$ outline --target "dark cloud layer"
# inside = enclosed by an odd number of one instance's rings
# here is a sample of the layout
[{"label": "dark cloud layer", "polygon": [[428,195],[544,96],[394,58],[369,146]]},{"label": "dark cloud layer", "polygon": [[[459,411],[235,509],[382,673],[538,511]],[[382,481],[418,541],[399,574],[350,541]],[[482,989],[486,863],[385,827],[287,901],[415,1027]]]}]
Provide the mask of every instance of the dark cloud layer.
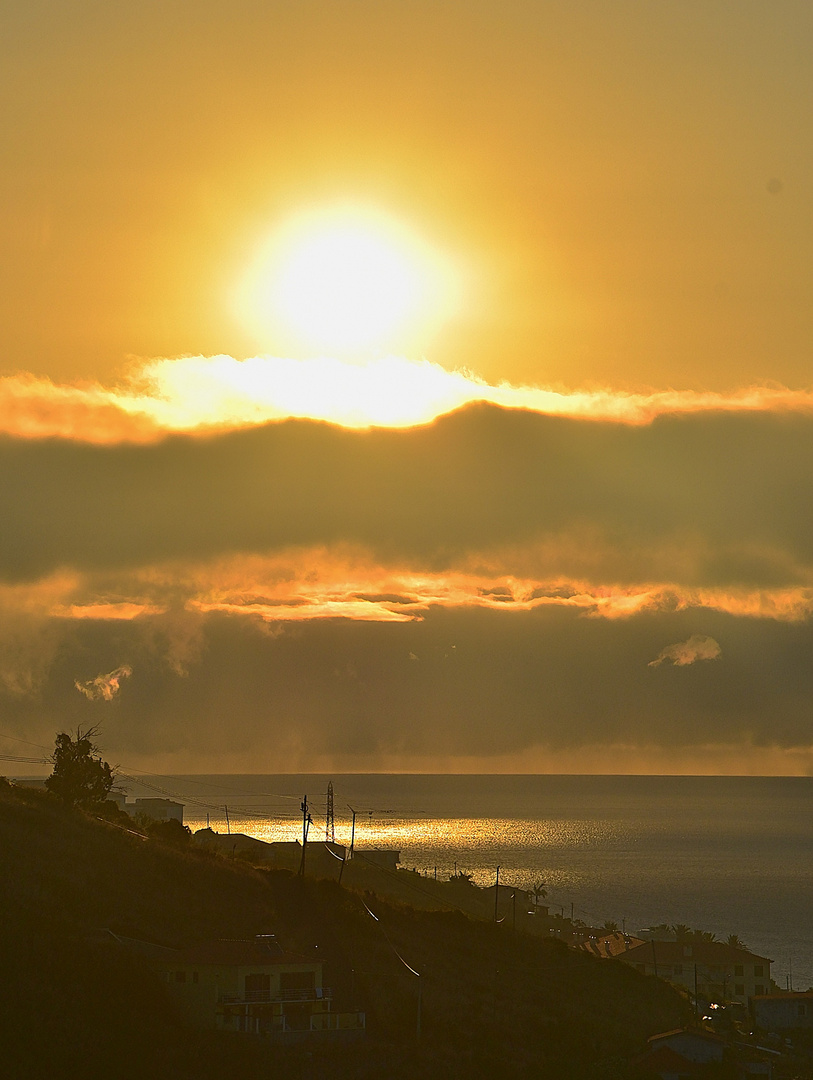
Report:
[{"label": "dark cloud layer", "polygon": [[797,415],[717,413],[660,418],[648,426],[582,421],[473,405],[424,427],[407,430],[350,431],[311,421],[291,421],[206,438],[172,437],[157,445],[98,447],[57,440],[29,441],[6,438],[0,444],[1,501],[0,574],[6,580],[31,580],[60,567],[103,569],[303,545],[349,543],[369,548],[377,557],[437,571],[484,557],[497,558],[505,571],[584,575],[619,581],[657,580],[689,584],[774,586],[809,583],[813,561],[813,419]]},{"label": "dark cloud layer", "polygon": [[[813,626],[734,617],[712,612],[647,613],[630,620],[599,620],[562,607],[515,612],[433,608],[422,623],[388,624],[330,620],[291,624],[273,632],[260,621],[243,616],[186,614],[188,637],[197,637],[197,652],[181,678],[166,659],[171,637],[179,630],[166,615],[115,623],[64,621],[56,657],[37,697],[1,696],[7,731],[48,738],[63,724],[103,722],[106,745],[125,761],[137,755],[179,754],[187,768],[212,766],[218,755],[238,755],[245,770],[285,771],[320,756],[354,760],[358,769],[375,768],[382,755],[470,755],[484,759],[537,747],[589,747],[596,744],[679,747],[709,744],[806,747],[812,743]],[[705,634],[721,644],[722,654],[714,663],[649,666],[650,659],[669,642],[688,640],[694,634]],[[133,672],[110,701],[91,701],[76,692],[75,684],[124,662]]]}]

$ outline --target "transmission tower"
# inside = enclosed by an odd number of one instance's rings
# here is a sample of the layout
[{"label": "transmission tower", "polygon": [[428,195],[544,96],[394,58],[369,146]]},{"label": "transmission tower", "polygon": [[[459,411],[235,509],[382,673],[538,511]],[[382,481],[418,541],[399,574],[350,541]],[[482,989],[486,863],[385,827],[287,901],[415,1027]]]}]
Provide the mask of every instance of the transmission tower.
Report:
[{"label": "transmission tower", "polygon": [[326,842],[335,842],[334,811],[334,794],[332,781],[329,781],[327,789],[326,812]]}]

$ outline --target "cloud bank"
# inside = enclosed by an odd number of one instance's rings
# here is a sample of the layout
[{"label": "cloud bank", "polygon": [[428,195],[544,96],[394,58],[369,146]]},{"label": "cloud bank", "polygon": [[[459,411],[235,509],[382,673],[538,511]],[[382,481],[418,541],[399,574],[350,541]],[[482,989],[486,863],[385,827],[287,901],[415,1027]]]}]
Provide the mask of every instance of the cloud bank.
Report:
[{"label": "cloud bank", "polygon": [[[496,761],[536,769],[566,758],[570,769],[609,767],[601,746],[632,770],[663,759],[670,747],[702,766],[704,746],[726,747],[739,768],[805,771],[813,762],[809,677],[813,599],[813,414],[805,395],[778,391],[722,401],[684,394],[684,408],[616,409],[564,413],[478,401],[414,427],[352,427],[309,418],[267,419],[267,402],[248,420],[244,402],[217,404],[219,381],[166,432],[194,365],[174,367],[175,389],[162,389],[166,415],[133,408],[78,390],[34,427],[0,435],[3,528],[0,532],[0,700],[13,733],[39,732],[46,743],[55,727],[78,724],[103,700],[112,748],[121,760],[189,771],[223,766],[278,771],[313,768],[491,768]],[[70,421],[60,438],[49,424],[60,415]]]},{"label": "cloud bank", "polygon": [[[646,770],[648,755],[670,768],[689,754],[695,769],[709,768],[702,747],[726,748],[745,771],[773,771],[778,760],[801,771],[813,764],[809,701],[813,693],[812,624],[741,618],[718,612],[648,612],[627,620],[590,619],[574,608],[549,607],[520,612],[436,605],[418,622],[389,623],[328,619],[282,624],[271,633],[261,619],[222,613],[187,612],[185,634],[197,644],[186,652],[186,675],[182,678],[166,660],[165,646],[179,631],[171,616],[143,616],[130,621],[61,620],[58,648],[36,694],[3,697],[4,732],[48,745],[57,727],[89,722],[99,705],[74,690],[75,670],[96,661],[112,672],[111,658],[126,652],[139,676],[105,702],[104,741],[110,755],[126,765],[184,772],[219,770],[286,772],[317,767],[365,771],[402,767],[487,769],[502,761],[515,771],[542,769],[564,759],[571,771]],[[688,641],[700,621],[703,636],[725,644],[725,663],[648,666],[655,641]],[[601,756],[600,747],[627,748]]]},{"label": "cloud bank", "polygon": [[0,539],[0,580],[22,583],[65,571],[112,573],[176,561],[181,564],[311,549],[355,551],[358,559],[421,574],[476,573],[483,577],[511,576],[544,586],[560,580],[644,591],[666,586],[704,591],[796,590],[795,603],[803,608],[813,584],[813,536],[805,493],[813,490],[813,416],[779,413],[704,413],[661,417],[646,427],[601,423],[475,404],[427,425],[411,429],[354,431],[312,421],[292,420],[204,437],[172,436],[154,444],[97,446],[66,440],[0,439],[4,524]]}]

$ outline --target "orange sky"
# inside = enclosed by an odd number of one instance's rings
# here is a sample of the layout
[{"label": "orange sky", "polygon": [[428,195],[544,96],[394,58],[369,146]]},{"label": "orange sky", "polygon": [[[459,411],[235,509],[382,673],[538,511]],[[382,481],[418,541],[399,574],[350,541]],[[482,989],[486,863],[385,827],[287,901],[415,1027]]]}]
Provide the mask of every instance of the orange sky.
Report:
[{"label": "orange sky", "polygon": [[227,297],[265,235],[293,213],[342,198],[369,201],[463,264],[470,274],[468,302],[448,324],[414,347],[446,368],[464,365],[491,382],[726,390],[767,379],[800,388],[809,382],[813,134],[813,74],[807,59],[813,16],[807,3],[641,2],[454,3],[436,0],[384,5],[377,0],[318,0],[230,5],[214,0],[127,5],[32,1],[5,14],[0,77],[4,125],[1,210],[3,371],[110,379],[128,356],[274,352],[278,342],[258,339],[235,315]]},{"label": "orange sky", "polygon": [[[103,719],[123,759],[193,770],[228,756],[232,768],[508,768],[661,769],[804,772],[813,768],[809,707],[813,554],[808,508],[813,477],[813,393],[810,380],[813,189],[813,11],[806,2],[550,2],[326,0],[113,4],[31,2],[6,14],[0,42],[0,327],[0,469],[5,507],[0,549],[0,696],[9,737]],[[297,263],[308,282],[335,259],[324,293],[303,308],[316,321],[352,275],[346,252],[374,249],[355,218],[393,246],[363,279],[362,332],[393,298],[377,288],[389,273],[413,290],[417,314],[357,345],[355,324],[335,344],[267,315],[282,282],[303,249],[300,223],[315,223],[317,263]],[[351,223],[349,248],[323,243]],[[240,746],[225,716],[241,718]]]}]

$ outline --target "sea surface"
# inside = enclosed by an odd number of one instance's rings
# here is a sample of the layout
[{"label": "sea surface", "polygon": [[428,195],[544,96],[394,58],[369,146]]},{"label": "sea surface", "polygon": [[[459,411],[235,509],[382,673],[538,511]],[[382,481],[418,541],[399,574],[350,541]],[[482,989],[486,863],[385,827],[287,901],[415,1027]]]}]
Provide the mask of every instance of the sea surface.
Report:
[{"label": "sea surface", "polygon": [[333,784],[335,840],[349,844],[354,808],[356,846],[399,848],[402,865],[443,878],[463,869],[480,885],[492,884],[499,865],[501,883],[526,888],[545,881],[550,909],[599,926],[608,918],[630,932],[659,923],[682,924],[715,933],[721,940],[735,932],[753,951],[773,959],[772,976],[781,987],[813,988],[813,777],[746,777],[503,775],[252,775],[144,776],[126,786],[130,796],[168,795],[185,802],[185,821],[194,830],[209,825],[218,831],[244,832],[265,840],[302,840],[302,801],[306,795],[311,819],[308,842],[325,839],[328,781]]}]

